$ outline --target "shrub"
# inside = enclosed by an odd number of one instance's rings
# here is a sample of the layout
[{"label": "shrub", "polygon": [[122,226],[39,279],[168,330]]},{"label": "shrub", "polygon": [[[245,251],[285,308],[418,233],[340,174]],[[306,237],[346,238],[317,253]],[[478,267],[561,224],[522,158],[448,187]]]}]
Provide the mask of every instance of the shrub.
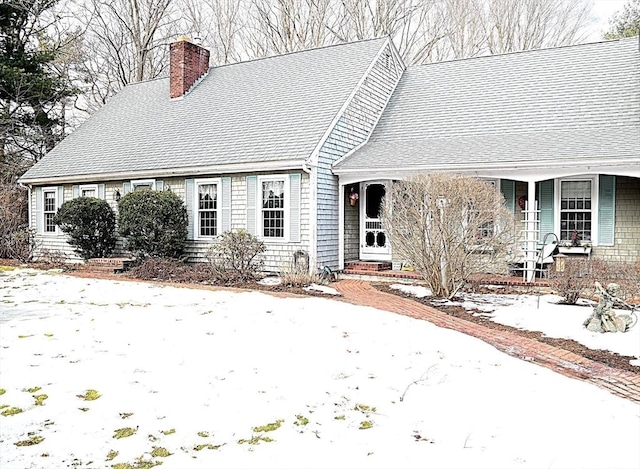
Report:
[{"label": "shrub", "polygon": [[207,253],[212,272],[215,278],[227,284],[244,282],[256,279],[263,266],[263,260],[260,256],[266,249],[265,244],[253,235],[244,230],[224,232],[219,238],[219,242],[211,245]]},{"label": "shrub", "polygon": [[629,300],[640,297],[640,261],[635,262],[609,261],[598,259],[592,259],[590,262],[591,266],[592,286],[595,281],[599,281],[603,285],[613,282],[619,285],[618,299]]},{"label": "shrub", "polygon": [[308,254],[303,251],[297,251],[294,255],[292,260],[290,261],[281,269],[280,276],[283,285],[293,287],[304,287],[316,283],[321,284],[326,283],[320,275],[309,272]]},{"label": "shrub", "polygon": [[28,228],[28,194],[27,190],[14,184],[6,183],[0,183],[0,258],[6,258],[17,259],[24,262],[31,260],[35,245],[34,232]]},{"label": "shrub", "polygon": [[419,174],[393,184],[388,192],[382,207],[382,219],[384,227],[392,241],[395,256],[409,262],[422,277],[435,296],[452,298],[464,285],[471,275],[500,270],[506,270],[509,254],[516,242],[515,224],[513,215],[506,206],[503,195],[488,183],[478,179],[447,174]]},{"label": "shrub", "polygon": [[115,226],[115,213],[105,200],[89,197],[79,197],[63,203],[54,217],[54,221],[69,238],[69,243],[74,247],[74,251],[84,259],[109,256],[113,251],[116,245]]},{"label": "shrub", "polygon": [[640,262],[631,263],[601,260],[602,259],[567,258],[565,262],[565,268],[563,272],[551,271],[549,279],[550,286],[562,296],[565,304],[575,304],[582,295],[586,295],[594,287],[596,280],[604,285],[613,282],[617,283],[620,287],[618,298],[625,300],[632,300],[640,295]]},{"label": "shrub", "polygon": [[551,271],[549,277],[549,284],[558,294],[564,298],[563,302],[567,304],[575,304],[581,296],[585,292],[592,287],[593,283],[590,260],[584,259],[567,258],[565,261],[565,267],[563,272]]},{"label": "shrub", "polygon": [[188,221],[186,208],[182,200],[176,195],[169,191],[158,191],[146,190],[137,192],[132,192],[122,197],[118,204],[118,212],[119,234],[126,238],[125,247],[137,256],[142,257],[150,256],[174,258],[180,258],[183,254],[186,243]]},{"label": "shrub", "polygon": [[145,259],[126,273],[127,276],[138,279],[145,280],[152,280],[167,281],[183,283],[211,283],[212,275],[208,263],[188,264],[180,260],[151,257]]}]

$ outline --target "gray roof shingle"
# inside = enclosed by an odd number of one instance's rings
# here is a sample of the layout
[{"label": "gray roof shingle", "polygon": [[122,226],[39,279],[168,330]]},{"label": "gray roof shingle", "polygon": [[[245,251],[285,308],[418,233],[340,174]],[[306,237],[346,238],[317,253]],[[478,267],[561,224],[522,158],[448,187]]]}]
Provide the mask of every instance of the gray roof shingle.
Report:
[{"label": "gray roof shingle", "polygon": [[359,170],[414,169],[481,168],[488,165],[514,166],[524,164],[544,166],[554,161],[599,162],[615,159],[640,161],[640,58],[638,38],[476,58],[412,67],[407,69],[369,141],[334,167],[338,173]]},{"label": "gray roof shingle", "polygon": [[170,100],[168,78],[128,85],[74,132],[66,138],[20,179],[25,182],[50,178],[67,178],[86,174],[104,175],[135,171],[188,168],[237,163],[251,163],[259,171],[261,163],[299,159],[300,163],[309,156],[387,39],[378,39],[322,48],[280,56],[213,68],[183,99]]}]

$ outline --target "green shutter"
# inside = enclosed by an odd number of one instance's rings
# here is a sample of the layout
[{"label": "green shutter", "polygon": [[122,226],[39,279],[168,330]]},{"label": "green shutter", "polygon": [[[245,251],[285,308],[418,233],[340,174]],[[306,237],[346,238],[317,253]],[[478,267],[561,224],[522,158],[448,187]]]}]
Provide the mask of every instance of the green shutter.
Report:
[{"label": "green shutter", "polygon": [[64,187],[62,186],[58,186],[57,189],[56,211],[62,205],[64,201]]},{"label": "green shutter", "polygon": [[41,187],[37,187],[35,190],[35,213],[36,225],[35,223],[37,233],[43,233],[44,230],[43,225],[43,193]]},{"label": "green shutter", "polygon": [[220,234],[231,230],[231,210],[232,184],[231,177],[224,177],[220,179],[222,188],[221,193],[222,200],[221,201],[221,230]]},{"label": "green shutter", "polygon": [[155,190],[160,191],[164,191],[164,181],[156,181],[155,184]]},{"label": "green shutter", "polygon": [[508,209],[513,213],[515,213],[515,180],[501,179],[500,182],[500,189],[505,199],[505,203]]},{"label": "green shutter", "polygon": [[79,197],[79,186],[77,185],[73,185],[72,188],[72,198],[76,198]]},{"label": "green shutter", "polygon": [[246,180],[247,188],[247,216],[246,225],[247,231],[251,234],[256,235],[258,234],[257,227],[257,176],[247,176]]},{"label": "green shutter", "polygon": [[106,189],[105,184],[98,184],[97,189],[97,198],[104,200],[105,198]]},{"label": "green shutter", "polygon": [[599,175],[599,182],[598,217],[598,245],[603,246],[614,246],[615,217],[615,176],[607,175]]},{"label": "green shutter", "polygon": [[538,182],[538,199],[540,212],[539,217],[540,222],[539,227],[539,242],[541,243],[547,233],[554,233],[554,179]]},{"label": "green shutter", "polygon": [[289,233],[289,240],[293,242],[300,242],[300,203],[301,181],[301,175],[298,173],[294,173],[289,176]]},{"label": "green shutter", "polygon": [[124,182],[123,185],[123,196],[131,192],[131,183],[129,182]]},{"label": "green shutter", "polygon": [[194,238],[195,215],[194,210],[194,189],[195,185],[194,183],[194,179],[185,179],[185,203],[188,217],[187,236],[187,240],[193,240]]}]

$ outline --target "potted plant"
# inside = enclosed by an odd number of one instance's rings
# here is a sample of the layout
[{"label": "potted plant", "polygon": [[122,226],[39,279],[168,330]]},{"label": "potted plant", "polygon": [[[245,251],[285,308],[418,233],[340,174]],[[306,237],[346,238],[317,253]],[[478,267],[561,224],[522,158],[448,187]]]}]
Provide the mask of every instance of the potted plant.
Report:
[{"label": "potted plant", "polygon": [[359,198],[359,194],[357,193],[353,187],[352,187],[350,191],[349,197],[349,201],[351,206],[355,206],[356,205]]}]

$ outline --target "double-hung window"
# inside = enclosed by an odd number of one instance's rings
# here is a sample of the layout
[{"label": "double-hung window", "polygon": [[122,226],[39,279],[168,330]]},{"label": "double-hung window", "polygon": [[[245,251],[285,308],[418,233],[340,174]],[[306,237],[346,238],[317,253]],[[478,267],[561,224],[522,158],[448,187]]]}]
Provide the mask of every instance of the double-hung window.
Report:
[{"label": "double-hung window", "polygon": [[261,233],[263,238],[285,238],[285,215],[288,202],[286,199],[286,178],[260,179],[259,187],[261,200]]},{"label": "double-hung window", "polygon": [[302,179],[300,173],[290,173],[259,176],[250,175],[246,177],[247,214],[246,223],[247,231],[268,243],[299,242],[301,234],[301,183]]},{"label": "double-hung window", "polygon": [[57,201],[58,191],[56,187],[51,189],[43,189],[42,193],[43,201],[43,228],[44,233],[56,233],[56,226],[54,222],[54,217],[57,210]]},{"label": "double-hung window", "polygon": [[196,231],[198,238],[209,237],[213,237],[219,235],[220,207],[220,179],[213,180],[200,180],[195,182],[196,219],[197,226]]},{"label": "double-hung window", "polygon": [[152,190],[156,190],[156,183],[155,179],[147,179],[143,180],[131,180],[131,188],[133,191]]},{"label": "double-hung window", "polygon": [[564,180],[560,182],[560,240],[565,241],[573,241],[577,236],[577,240],[588,241],[592,240],[592,180]]},{"label": "double-hung window", "polygon": [[[472,206],[469,209],[469,218],[478,222],[477,230],[474,236],[479,240],[485,240],[493,236],[496,231],[495,221],[486,214],[481,213]],[[498,181],[494,179],[483,179],[483,182],[487,183],[493,187],[497,191],[498,185]],[[487,220],[482,221],[482,217]]]},{"label": "double-hung window", "polygon": [[82,197],[98,197],[98,193],[97,186],[95,185],[84,185],[79,187],[79,195]]}]

